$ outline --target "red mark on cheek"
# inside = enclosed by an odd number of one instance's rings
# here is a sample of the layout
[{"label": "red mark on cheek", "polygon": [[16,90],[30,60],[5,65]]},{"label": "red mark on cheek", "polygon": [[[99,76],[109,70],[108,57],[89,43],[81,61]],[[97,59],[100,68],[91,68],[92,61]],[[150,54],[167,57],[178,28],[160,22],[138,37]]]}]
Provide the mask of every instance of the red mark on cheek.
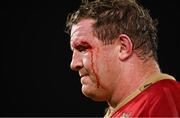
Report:
[{"label": "red mark on cheek", "polygon": [[100,84],[98,76],[94,68],[93,53],[94,52],[90,51],[91,59],[91,64],[92,72],[94,73],[97,83],[97,88],[99,88]]}]

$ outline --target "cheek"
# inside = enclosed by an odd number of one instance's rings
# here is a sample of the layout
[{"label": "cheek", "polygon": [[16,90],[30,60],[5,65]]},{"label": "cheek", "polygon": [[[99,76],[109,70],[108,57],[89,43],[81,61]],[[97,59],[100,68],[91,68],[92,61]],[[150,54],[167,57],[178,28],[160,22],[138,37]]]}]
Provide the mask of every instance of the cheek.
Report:
[{"label": "cheek", "polygon": [[97,64],[96,66],[98,55],[97,54],[97,50],[96,52],[94,51],[89,50],[89,52],[83,56],[83,63],[85,68],[89,70],[87,71],[90,71],[90,73],[97,72]]},{"label": "cheek", "polygon": [[95,61],[92,55],[94,54],[91,53],[86,54],[88,55],[84,55],[83,60],[83,65],[85,70],[86,68],[86,70],[89,74],[89,75],[93,77],[91,78],[95,78],[92,76],[95,76],[94,72],[95,73],[97,73],[97,69],[96,68],[95,70],[96,66],[94,62]]},{"label": "cheek", "polygon": [[83,58],[83,64],[84,66],[88,71],[92,69],[91,65],[92,65],[91,59],[90,55],[85,55]]},{"label": "cheek", "polygon": [[106,84],[110,82],[110,80],[117,77],[117,72],[116,74],[117,70],[117,67],[116,67],[118,63],[117,64],[117,60],[115,56],[114,54],[114,56],[108,55],[107,54],[105,55],[99,56],[97,63],[98,65],[98,74],[100,79],[104,84],[102,85],[106,86]]},{"label": "cheek", "polygon": [[95,79],[97,86],[98,89],[100,85],[99,78],[98,68],[99,68],[97,64],[97,61],[98,57],[97,52],[95,52],[89,51],[88,56],[87,54],[84,58],[84,69],[85,67],[88,72],[89,72],[90,76],[92,76],[92,78],[96,78],[91,80],[94,81]]},{"label": "cheek", "polygon": [[108,55],[99,55],[99,57],[97,59],[97,63],[99,70],[99,71],[102,75],[103,72],[105,75],[105,72],[108,72],[110,65],[111,67],[112,58],[110,59]]}]

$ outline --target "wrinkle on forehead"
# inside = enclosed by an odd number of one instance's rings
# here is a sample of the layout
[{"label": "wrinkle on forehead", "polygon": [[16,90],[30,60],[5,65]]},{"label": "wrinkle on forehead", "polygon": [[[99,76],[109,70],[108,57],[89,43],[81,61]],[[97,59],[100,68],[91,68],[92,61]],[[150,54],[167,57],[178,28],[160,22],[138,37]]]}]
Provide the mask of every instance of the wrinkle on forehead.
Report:
[{"label": "wrinkle on forehead", "polygon": [[89,36],[87,35],[92,34],[92,30],[93,30],[92,26],[95,21],[92,19],[86,19],[82,20],[78,23],[72,26],[71,33],[71,40],[75,39],[76,37]]}]

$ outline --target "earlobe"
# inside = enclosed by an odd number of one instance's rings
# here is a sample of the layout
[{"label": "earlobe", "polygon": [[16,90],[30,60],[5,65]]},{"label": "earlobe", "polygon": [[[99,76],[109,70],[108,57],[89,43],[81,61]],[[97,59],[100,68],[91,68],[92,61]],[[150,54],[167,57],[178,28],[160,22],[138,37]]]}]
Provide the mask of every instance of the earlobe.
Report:
[{"label": "earlobe", "polygon": [[131,39],[129,38],[130,37],[125,34],[120,34],[118,38],[119,46],[120,44],[119,53],[119,59],[121,60],[125,60],[129,58],[132,54],[133,45]]}]

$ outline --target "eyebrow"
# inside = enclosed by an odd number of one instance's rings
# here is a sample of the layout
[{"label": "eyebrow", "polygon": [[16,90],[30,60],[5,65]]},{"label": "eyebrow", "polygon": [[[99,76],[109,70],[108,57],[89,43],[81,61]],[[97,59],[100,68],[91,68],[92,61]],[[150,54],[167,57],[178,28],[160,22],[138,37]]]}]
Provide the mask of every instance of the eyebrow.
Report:
[{"label": "eyebrow", "polygon": [[84,41],[76,41],[78,42],[73,42],[72,45],[71,50],[73,46],[75,48],[76,48],[80,46],[82,46],[86,48],[92,48],[90,44],[88,42]]}]

